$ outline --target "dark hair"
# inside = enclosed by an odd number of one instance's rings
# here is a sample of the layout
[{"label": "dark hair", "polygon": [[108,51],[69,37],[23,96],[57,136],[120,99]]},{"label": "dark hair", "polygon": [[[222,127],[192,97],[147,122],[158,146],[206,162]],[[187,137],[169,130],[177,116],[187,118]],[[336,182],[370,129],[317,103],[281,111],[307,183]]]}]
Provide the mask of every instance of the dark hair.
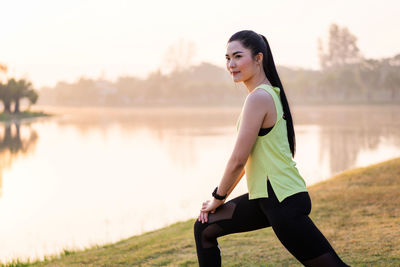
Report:
[{"label": "dark hair", "polygon": [[287,129],[289,146],[293,157],[294,157],[296,144],[295,139],[295,135],[292,118],[288,102],[281,82],[274,63],[273,56],[266,38],[262,35],[256,33],[256,32],[248,30],[244,30],[236,33],[231,36],[228,42],[236,41],[240,41],[243,46],[248,49],[251,50],[254,57],[260,52],[263,54],[263,68],[266,75],[272,86],[279,87],[280,89],[280,98],[282,103],[284,116],[283,118],[287,121]]}]

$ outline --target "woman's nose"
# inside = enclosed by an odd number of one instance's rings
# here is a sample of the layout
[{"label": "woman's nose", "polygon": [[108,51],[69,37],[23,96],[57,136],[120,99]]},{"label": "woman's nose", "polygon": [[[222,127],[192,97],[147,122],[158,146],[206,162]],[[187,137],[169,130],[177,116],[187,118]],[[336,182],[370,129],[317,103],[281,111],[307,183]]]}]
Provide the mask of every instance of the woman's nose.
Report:
[{"label": "woman's nose", "polygon": [[234,60],[230,60],[228,63],[228,65],[230,68],[235,67],[235,65]]}]

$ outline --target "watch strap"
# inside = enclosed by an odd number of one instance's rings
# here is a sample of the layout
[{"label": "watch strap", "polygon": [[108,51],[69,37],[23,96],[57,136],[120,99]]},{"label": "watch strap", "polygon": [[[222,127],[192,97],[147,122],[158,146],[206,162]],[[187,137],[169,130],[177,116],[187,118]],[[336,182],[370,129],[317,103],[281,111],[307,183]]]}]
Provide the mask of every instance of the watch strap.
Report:
[{"label": "watch strap", "polygon": [[216,187],[213,192],[212,195],[213,197],[219,200],[224,200],[227,196],[227,194],[226,194],[223,196],[222,196],[218,194],[217,193],[218,187]]}]

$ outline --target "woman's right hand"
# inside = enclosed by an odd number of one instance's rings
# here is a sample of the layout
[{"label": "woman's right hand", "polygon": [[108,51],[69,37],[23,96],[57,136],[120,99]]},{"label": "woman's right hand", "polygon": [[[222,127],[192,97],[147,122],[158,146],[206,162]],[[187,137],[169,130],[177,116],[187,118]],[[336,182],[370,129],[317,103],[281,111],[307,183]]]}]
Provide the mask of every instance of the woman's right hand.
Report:
[{"label": "woman's right hand", "polygon": [[202,208],[200,211],[200,215],[198,217],[198,221],[201,221],[203,223],[208,221],[208,214],[209,212],[214,213],[215,211],[216,210],[210,211],[201,211],[207,207],[210,201],[211,200],[208,200],[204,202],[203,201]]}]

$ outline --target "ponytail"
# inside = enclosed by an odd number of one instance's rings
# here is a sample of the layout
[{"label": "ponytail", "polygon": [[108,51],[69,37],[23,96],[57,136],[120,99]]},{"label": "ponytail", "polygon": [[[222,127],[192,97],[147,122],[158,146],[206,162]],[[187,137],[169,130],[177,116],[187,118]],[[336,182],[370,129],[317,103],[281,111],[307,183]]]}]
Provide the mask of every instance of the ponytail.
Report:
[{"label": "ponytail", "polygon": [[271,84],[272,85],[280,88],[280,98],[282,103],[283,109],[283,117],[286,121],[288,137],[289,146],[293,157],[294,157],[296,150],[296,144],[294,128],[293,121],[290,110],[286,95],[275,66],[271,50],[266,38],[262,35],[260,35],[265,42],[267,51],[266,55],[263,53],[266,58],[263,59],[263,68],[266,75]]}]

